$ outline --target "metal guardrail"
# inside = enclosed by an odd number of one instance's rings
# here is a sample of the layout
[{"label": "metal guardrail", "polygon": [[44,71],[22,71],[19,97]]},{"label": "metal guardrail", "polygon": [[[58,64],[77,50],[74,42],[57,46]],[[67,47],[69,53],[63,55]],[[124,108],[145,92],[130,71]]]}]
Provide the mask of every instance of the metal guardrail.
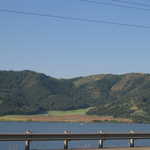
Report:
[{"label": "metal guardrail", "polygon": [[25,150],[29,150],[30,148],[30,142],[33,141],[64,141],[64,149],[68,149],[68,145],[69,141],[74,140],[98,140],[99,142],[98,146],[99,148],[103,148],[103,141],[106,140],[125,140],[125,139],[129,140],[130,147],[134,147],[134,140],[139,139],[150,139],[150,133],[136,133],[132,132],[128,133],[102,133],[102,132],[91,134],[76,134],[66,131],[65,130],[64,134],[34,134],[30,131],[28,131],[24,134],[0,134],[0,141],[25,141]]}]

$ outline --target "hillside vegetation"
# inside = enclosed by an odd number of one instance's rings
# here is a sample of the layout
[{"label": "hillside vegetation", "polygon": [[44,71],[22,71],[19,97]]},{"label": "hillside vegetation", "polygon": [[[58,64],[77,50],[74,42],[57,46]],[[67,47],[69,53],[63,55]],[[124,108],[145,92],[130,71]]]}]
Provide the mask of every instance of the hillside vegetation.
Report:
[{"label": "hillside vegetation", "polygon": [[85,112],[89,115],[111,116],[115,118],[128,118],[133,120],[137,122],[150,122],[150,74],[133,73],[121,75],[104,74],[85,77],[80,77],[72,79],[58,79],[47,76],[43,74],[30,71],[22,71],[18,72],[14,71],[0,71],[0,115],[20,114],[24,115],[33,114],[39,114],[44,113],[49,111],[62,110],[72,110],[90,108]]}]

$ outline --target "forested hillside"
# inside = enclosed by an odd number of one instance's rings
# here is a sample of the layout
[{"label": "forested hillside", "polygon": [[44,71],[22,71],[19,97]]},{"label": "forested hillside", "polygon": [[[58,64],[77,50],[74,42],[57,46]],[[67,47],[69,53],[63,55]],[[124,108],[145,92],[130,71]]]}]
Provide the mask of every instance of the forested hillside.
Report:
[{"label": "forested hillside", "polygon": [[30,71],[0,71],[0,115],[11,114],[32,114],[43,113],[49,110],[70,110],[82,108],[86,108],[90,107],[93,108],[88,111],[88,115],[96,115],[129,118],[139,122],[150,122],[150,74],[133,73],[121,75],[116,75],[106,74],[96,75],[85,77],[81,77],[70,79],[58,79],[47,76],[43,74]]}]

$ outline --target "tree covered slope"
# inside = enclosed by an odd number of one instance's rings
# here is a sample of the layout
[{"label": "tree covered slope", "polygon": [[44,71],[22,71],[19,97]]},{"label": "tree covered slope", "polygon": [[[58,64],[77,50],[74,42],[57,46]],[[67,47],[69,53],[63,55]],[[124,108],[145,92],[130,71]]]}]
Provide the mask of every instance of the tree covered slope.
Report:
[{"label": "tree covered slope", "polygon": [[51,110],[69,110],[92,107],[88,112],[88,114],[93,115],[110,116],[117,117],[130,118],[136,121],[142,122],[146,121],[150,122],[150,74],[133,73],[121,75],[104,74],[98,75],[94,75],[86,77],[81,77],[70,79],[58,79],[47,76],[43,74],[30,71],[0,71],[0,115],[11,114],[31,114],[42,113]]}]

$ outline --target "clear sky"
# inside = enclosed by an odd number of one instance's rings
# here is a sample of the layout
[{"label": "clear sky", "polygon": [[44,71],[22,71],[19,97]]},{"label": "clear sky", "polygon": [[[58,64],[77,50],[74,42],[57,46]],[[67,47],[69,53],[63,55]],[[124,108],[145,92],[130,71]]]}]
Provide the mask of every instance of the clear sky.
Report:
[{"label": "clear sky", "polygon": [[[28,16],[4,12],[0,12],[0,70],[32,70],[44,73],[48,75],[60,78],[68,78],[93,74],[110,73],[117,74],[131,72],[143,72],[150,73],[150,29],[135,28],[115,25],[90,23],[66,20],[62,20],[51,18],[35,16]],[[138,24],[150,26],[150,11],[138,10],[134,9],[114,7],[110,6],[98,5],[90,3],[82,2],[79,0],[0,0],[0,9],[9,9],[21,11],[42,13],[58,15],[84,18],[111,21],[132,24]],[[134,2],[142,2],[150,5],[150,1],[146,0],[142,1],[138,0],[134,0]],[[112,0],[96,0],[100,2],[109,2]]]}]

